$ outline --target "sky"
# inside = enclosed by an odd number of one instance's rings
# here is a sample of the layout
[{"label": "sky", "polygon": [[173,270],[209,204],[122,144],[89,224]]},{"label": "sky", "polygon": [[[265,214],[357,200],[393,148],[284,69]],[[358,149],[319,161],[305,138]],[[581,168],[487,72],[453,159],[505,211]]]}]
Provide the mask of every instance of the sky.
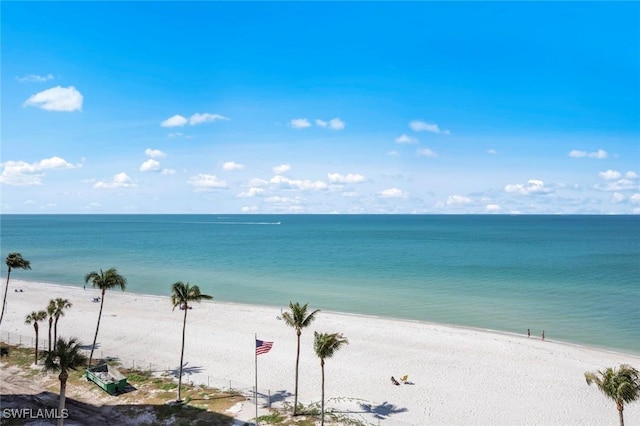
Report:
[{"label": "sky", "polygon": [[6,214],[106,213],[319,214],[640,214],[640,3],[636,2],[133,2],[1,2],[1,103],[0,212]]}]

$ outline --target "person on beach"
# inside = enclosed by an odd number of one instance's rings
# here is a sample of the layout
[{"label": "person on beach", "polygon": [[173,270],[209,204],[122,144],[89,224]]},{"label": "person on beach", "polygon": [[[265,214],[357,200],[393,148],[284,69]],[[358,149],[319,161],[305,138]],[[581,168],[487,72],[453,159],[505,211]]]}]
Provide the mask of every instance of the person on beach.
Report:
[{"label": "person on beach", "polygon": [[392,376],[391,375],[391,380],[392,384],[399,386],[401,384]]},{"label": "person on beach", "polygon": [[527,336],[530,337],[530,329],[527,329]]},{"label": "person on beach", "polygon": [[545,339],[545,332],[543,329],[542,333],[542,337],[541,335],[543,342]]}]

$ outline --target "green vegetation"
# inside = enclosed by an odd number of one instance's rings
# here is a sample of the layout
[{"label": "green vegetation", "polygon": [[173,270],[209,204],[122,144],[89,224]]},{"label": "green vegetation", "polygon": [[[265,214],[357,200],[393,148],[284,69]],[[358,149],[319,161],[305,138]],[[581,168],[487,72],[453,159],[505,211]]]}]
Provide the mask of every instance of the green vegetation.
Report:
[{"label": "green vegetation", "polygon": [[192,287],[189,283],[185,283],[178,281],[172,285],[171,289],[172,293],[171,297],[171,301],[174,311],[177,306],[184,310],[181,353],[179,368],[177,402],[182,402],[181,393],[181,389],[184,353],[185,336],[187,313],[190,308],[190,303],[195,302],[199,303],[203,300],[210,300],[214,298],[212,296],[201,293],[199,288],[196,284]]},{"label": "green vegetation", "polygon": [[3,319],[6,306],[6,302],[7,296],[10,277],[12,269],[31,269],[30,262],[22,257],[21,253],[10,253],[7,257],[5,261],[7,268],[7,279],[6,281],[4,298],[3,299],[2,310],[0,314],[0,325]]},{"label": "green vegetation", "polygon": [[[81,343],[75,338],[70,338],[68,341],[61,337],[55,343],[53,350],[47,352],[44,371],[51,371],[60,372],[59,376],[60,386],[60,393],[59,412],[62,413],[65,407],[66,387],[69,376],[69,370],[76,370],[86,362],[86,357],[81,353],[80,349]],[[65,419],[61,416],[58,421],[58,426],[63,426]]]},{"label": "green vegetation", "polygon": [[335,333],[331,334],[314,332],[314,347],[316,355],[320,358],[322,383],[321,400],[321,426],[324,426],[325,416],[324,408],[325,384],[325,370],[324,372],[325,359],[330,358],[334,355],[335,352],[345,345],[349,343],[347,338],[343,337],[341,333]]},{"label": "green vegetation", "polygon": [[295,329],[297,337],[297,347],[295,373],[295,385],[294,396],[293,415],[297,416],[298,398],[298,389],[300,346],[300,341],[302,329],[308,327],[315,319],[316,314],[321,310],[316,310],[310,313],[307,313],[307,303],[301,306],[298,302],[294,303],[290,302],[289,305],[291,311],[283,313],[283,319],[285,324]]},{"label": "green vegetation", "polygon": [[25,317],[25,324],[33,324],[35,332],[35,357],[34,364],[37,365],[38,361],[38,354],[39,332],[39,321],[44,321],[47,317],[47,312],[43,310],[39,311],[34,311]]},{"label": "green vegetation", "polygon": [[115,268],[109,268],[105,273],[100,269],[100,273],[93,271],[89,273],[85,276],[85,284],[91,281],[93,287],[101,290],[100,306],[96,330],[87,366],[90,368],[97,339],[102,311],[104,302],[104,297],[107,289],[112,289],[118,287],[124,292],[127,283],[126,278],[119,274]]},{"label": "green vegetation", "polygon": [[624,421],[623,412],[625,404],[640,399],[640,376],[638,370],[626,364],[621,364],[618,369],[612,368],[608,368],[604,371],[590,372],[585,373],[585,377],[588,385],[595,383],[599,390],[609,398],[615,401],[619,416],[620,426],[624,426]]}]

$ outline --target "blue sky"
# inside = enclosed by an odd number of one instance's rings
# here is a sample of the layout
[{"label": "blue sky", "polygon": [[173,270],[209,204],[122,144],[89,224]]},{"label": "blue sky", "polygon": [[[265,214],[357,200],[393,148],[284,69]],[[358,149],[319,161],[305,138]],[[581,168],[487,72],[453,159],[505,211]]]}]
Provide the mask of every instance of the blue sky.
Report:
[{"label": "blue sky", "polygon": [[1,213],[367,213],[640,214],[640,3],[472,2],[123,2],[1,2]]}]

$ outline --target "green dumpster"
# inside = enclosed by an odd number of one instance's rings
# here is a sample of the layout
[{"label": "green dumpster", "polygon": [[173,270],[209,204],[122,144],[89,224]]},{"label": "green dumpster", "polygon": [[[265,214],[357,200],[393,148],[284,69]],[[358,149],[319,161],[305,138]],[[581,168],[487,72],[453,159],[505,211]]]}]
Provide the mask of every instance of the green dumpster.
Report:
[{"label": "green dumpster", "polygon": [[95,383],[105,391],[112,395],[124,390],[127,385],[127,378],[117,370],[108,364],[103,364],[86,369],[86,378]]}]

